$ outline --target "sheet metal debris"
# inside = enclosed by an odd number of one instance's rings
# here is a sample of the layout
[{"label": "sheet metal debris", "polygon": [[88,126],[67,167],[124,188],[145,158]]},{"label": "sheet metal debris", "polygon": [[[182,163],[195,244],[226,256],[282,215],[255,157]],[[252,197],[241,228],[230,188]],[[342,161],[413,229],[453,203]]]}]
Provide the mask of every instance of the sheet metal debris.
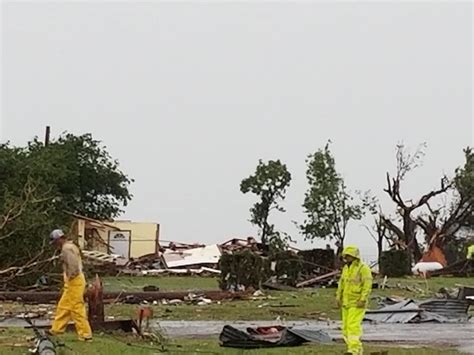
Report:
[{"label": "sheet metal debris", "polygon": [[466,300],[457,300],[437,299],[420,302],[416,302],[413,300],[409,299],[394,304],[383,307],[377,310],[368,310],[365,316],[365,320],[377,323],[409,323],[432,322],[446,323],[455,322],[467,322],[469,318],[468,313],[469,305]]},{"label": "sheet metal debris", "polygon": [[458,299],[462,300],[466,300],[468,301],[470,305],[474,305],[474,287],[464,286],[462,286],[459,291],[458,298]]},{"label": "sheet metal debris", "polygon": [[421,311],[417,304],[412,300],[406,300],[392,305],[385,306],[381,309],[377,310],[368,310],[366,313],[365,320],[366,320],[378,323],[407,323],[411,321],[418,316]]},{"label": "sheet metal debris", "polygon": [[419,303],[420,308],[424,311],[443,316],[450,320],[459,321],[468,321],[468,316],[469,304],[467,300],[445,299],[436,299],[423,302]]}]

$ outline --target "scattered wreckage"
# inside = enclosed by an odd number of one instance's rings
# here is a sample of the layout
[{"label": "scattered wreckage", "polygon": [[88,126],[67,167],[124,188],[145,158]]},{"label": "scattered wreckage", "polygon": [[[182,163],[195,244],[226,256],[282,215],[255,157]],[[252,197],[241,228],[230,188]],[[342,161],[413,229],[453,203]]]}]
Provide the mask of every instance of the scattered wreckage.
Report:
[{"label": "scattered wreckage", "polygon": [[280,326],[272,326],[253,328],[247,328],[246,332],[235,328],[229,325],[225,325],[219,337],[220,345],[224,347],[248,349],[281,347],[289,347],[298,346],[307,343],[331,344],[334,340],[325,332],[321,330],[309,330],[297,329]]},{"label": "scattered wreckage", "polygon": [[410,299],[403,299],[396,297],[386,297],[380,302],[382,306],[380,309],[372,310],[368,310],[365,316],[365,320],[376,323],[422,323],[426,322],[449,323],[464,323],[469,321],[470,317],[468,312],[470,305],[474,304],[474,287],[465,287],[449,289],[441,288],[437,294],[435,299],[417,301]]},{"label": "scattered wreckage", "polygon": [[466,322],[470,319],[468,315],[469,301],[465,300],[436,299],[418,302],[411,299],[407,299],[381,308],[376,310],[368,310],[364,319],[375,323],[421,323],[425,322],[454,323]]}]

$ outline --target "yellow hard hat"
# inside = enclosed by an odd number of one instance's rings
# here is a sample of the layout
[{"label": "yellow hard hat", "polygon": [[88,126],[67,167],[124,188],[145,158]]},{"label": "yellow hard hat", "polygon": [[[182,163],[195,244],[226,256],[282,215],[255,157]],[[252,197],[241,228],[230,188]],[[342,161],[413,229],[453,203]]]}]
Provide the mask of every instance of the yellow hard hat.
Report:
[{"label": "yellow hard hat", "polygon": [[358,247],[354,246],[348,246],[343,249],[342,256],[349,255],[347,256],[351,256],[357,259],[360,259],[360,253]]}]

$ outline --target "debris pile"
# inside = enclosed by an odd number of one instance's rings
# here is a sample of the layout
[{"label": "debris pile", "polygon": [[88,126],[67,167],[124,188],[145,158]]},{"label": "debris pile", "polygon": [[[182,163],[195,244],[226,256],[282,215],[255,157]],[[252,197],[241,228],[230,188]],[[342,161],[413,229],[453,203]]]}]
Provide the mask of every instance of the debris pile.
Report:
[{"label": "debris pile", "polygon": [[449,265],[442,269],[430,272],[429,275],[432,276],[448,276],[465,277],[474,276],[474,260],[463,259],[454,263]]},{"label": "debris pile", "polygon": [[84,251],[84,262],[86,270],[95,273],[102,275],[110,275],[151,276],[168,274],[175,275],[199,275],[204,276],[220,274],[220,272],[217,268],[218,262],[222,253],[218,245],[187,244],[181,243],[169,242],[169,244],[161,246],[158,252],[144,255],[140,257],[127,260],[117,255],[111,255],[95,251]]},{"label": "debris pile", "polygon": [[250,249],[243,249],[238,248],[233,252],[226,252],[222,256],[218,265],[221,272],[220,288],[226,290],[233,290],[250,287],[259,288],[263,286],[270,289],[287,290],[296,287],[321,286],[335,286],[339,272],[335,270],[335,258],[334,251],[330,249],[316,249],[304,251],[287,250],[275,254],[267,255],[262,252],[255,252]]},{"label": "debris pile", "polygon": [[228,253],[238,252],[240,251],[249,250],[255,253],[262,254],[266,252],[267,250],[266,246],[261,243],[258,243],[254,237],[249,237],[246,239],[235,238],[221,244],[220,247],[223,252]]}]

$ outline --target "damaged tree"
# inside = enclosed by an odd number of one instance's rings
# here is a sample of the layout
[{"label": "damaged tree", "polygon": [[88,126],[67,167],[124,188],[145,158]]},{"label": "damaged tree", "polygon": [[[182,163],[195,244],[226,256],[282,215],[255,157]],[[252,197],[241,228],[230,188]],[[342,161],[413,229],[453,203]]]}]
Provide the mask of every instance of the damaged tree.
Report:
[{"label": "damaged tree", "polygon": [[[407,174],[420,166],[426,144],[421,145],[413,155],[406,151],[404,145],[400,144],[397,148],[396,158],[397,162],[397,172],[393,178],[387,172],[387,186],[385,190],[397,207],[397,213],[401,221],[401,227],[398,223],[382,213],[380,215],[381,221],[392,233],[392,243],[397,248],[407,250],[414,259],[418,260],[423,256],[417,237],[418,229],[422,230],[424,234],[424,241],[429,249],[435,246],[442,247],[450,240],[463,224],[467,222],[473,212],[473,196],[472,192],[473,157],[471,148],[465,149],[466,161],[465,166],[456,170],[456,177],[451,181],[445,176],[441,178],[439,188],[433,190],[414,200],[406,200],[401,193],[401,186]],[[432,201],[441,195],[446,196],[454,196],[453,205],[442,204],[434,209]]]},{"label": "damaged tree", "polygon": [[78,213],[94,218],[105,219],[114,217],[121,212],[121,206],[126,204],[131,198],[127,188],[131,180],[118,169],[118,163],[110,157],[104,147],[89,134],[78,136],[66,134],[46,145],[35,139],[25,147],[14,147],[9,144],[0,144],[0,288],[30,285],[52,267],[51,262],[53,252],[47,243],[49,233],[56,228],[68,229],[72,218],[66,211]]},{"label": "damaged tree", "polygon": [[377,245],[377,259],[380,266],[381,257],[383,252],[384,243],[385,241],[390,249],[394,247],[394,242],[393,244],[394,237],[393,232],[387,228],[386,224],[385,224],[383,219],[381,213],[377,213],[379,214],[374,215],[374,223],[372,229],[367,226],[365,226],[370,235]]},{"label": "damaged tree", "polygon": [[432,208],[428,201],[426,204],[429,213],[423,213],[417,217],[416,223],[425,232],[425,241],[428,246],[440,245],[442,246],[449,242],[462,226],[468,226],[474,213],[474,154],[471,148],[466,148],[464,152],[466,161],[463,167],[456,169],[456,175],[450,187],[452,187],[453,197],[453,202],[450,207]]}]

